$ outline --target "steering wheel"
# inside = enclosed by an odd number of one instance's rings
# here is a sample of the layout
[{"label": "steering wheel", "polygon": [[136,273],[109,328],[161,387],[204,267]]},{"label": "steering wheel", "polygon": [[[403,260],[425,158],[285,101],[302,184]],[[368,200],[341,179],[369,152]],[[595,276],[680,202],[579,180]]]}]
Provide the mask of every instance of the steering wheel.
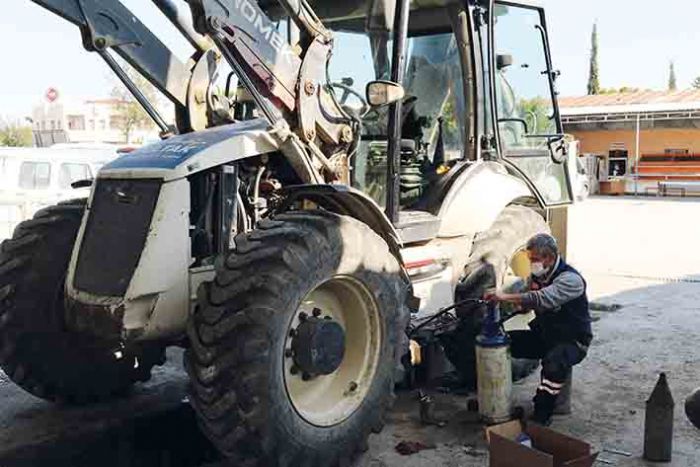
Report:
[{"label": "steering wheel", "polygon": [[333,88],[341,90],[342,94],[339,100],[339,105],[344,106],[350,96],[353,96],[359,100],[362,105],[361,111],[359,113],[361,118],[365,116],[369,111],[371,107],[366,101],[364,96],[362,94],[351,87],[343,83],[339,82],[333,82],[329,84]]}]

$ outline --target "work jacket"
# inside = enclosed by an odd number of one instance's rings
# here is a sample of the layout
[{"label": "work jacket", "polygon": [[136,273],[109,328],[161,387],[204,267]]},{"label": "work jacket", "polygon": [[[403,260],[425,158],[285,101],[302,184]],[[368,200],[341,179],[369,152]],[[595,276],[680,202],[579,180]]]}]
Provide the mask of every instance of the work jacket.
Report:
[{"label": "work jacket", "polygon": [[586,347],[590,344],[592,337],[591,319],[589,309],[589,304],[586,292],[587,285],[581,274],[559,257],[552,272],[543,279],[531,277],[531,292],[525,293],[523,297],[523,307],[534,309],[537,316],[529,325],[533,331],[541,332],[546,340],[553,343],[574,341]]}]

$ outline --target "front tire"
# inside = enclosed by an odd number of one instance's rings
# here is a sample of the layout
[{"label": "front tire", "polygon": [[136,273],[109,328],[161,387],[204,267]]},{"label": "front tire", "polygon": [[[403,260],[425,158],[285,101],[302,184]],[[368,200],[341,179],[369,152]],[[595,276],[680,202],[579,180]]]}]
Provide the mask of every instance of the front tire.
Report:
[{"label": "front tire", "polygon": [[[484,232],[476,237],[462,280],[457,287],[457,299],[472,298],[481,298],[487,289],[499,288],[519,278],[524,279],[530,274],[530,266],[525,247],[528,240],[538,233],[550,233],[549,228],[544,218],[537,212],[529,207],[513,205],[505,208],[488,231]],[[441,338],[447,357],[456,368],[462,384],[470,388],[476,388],[476,365],[475,340],[481,329],[479,313],[466,306],[461,315],[461,324],[454,332],[446,334]],[[512,364],[514,382],[529,375],[537,368],[539,362],[526,359],[513,359]]]},{"label": "front tire", "polygon": [[[403,279],[399,262],[390,252],[385,242],[365,225],[354,219],[322,211],[304,211],[284,214],[262,222],[257,230],[236,237],[236,249],[218,263],[215,281],[200,288],[198,308],[191,320],[188,331],[191,345],[184,358],[191,378],[191,402],[199,416],[200,425],[219,450],[239,465],[284,466],[334,466],[365,448],[369,434],[381,430],[384,416],[392,401],[395,371],[408,315],[406,304],[407,284]],[[315,373],[300,363],[303,350],[296,340],[302,333],[302,323],[337,323],[343,330],[345,343],[344,354],[322,374]],[[338,356],[337,348],[330,344],[326,353]]]},{"label": "front tire", "polygon": [[75,240],[85,209],[86,199],[70,201],[41,210],[33,218],[18,225],[12,238],[0,244],[0,366],[15,383],[34,395],[51,401],[73,403],[85,403],[123,393],[136,381],[144,381],[150,377],[150,369],[156,362],[121,346],[119,342],[108,342],[89,335],[72,331],[66,326],[64,302],[64,283]]}]

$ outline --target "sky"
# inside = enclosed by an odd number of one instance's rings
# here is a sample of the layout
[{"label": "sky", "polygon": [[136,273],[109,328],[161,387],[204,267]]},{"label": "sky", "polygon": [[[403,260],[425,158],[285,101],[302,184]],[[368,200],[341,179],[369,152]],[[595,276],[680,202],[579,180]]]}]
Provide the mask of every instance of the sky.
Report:
[{"label": "sky", "polygon": [[[599,58],[601,85],[606,88],[627,86],[652,89],[665,89],[667,85],[669,62],[674,60],[680,89],[689,86],[693,79],[700,74],[700,30],[697,19],[700,15],[700,4],[695,0],[669,0],[660,3],[649,0],[541,0],[546,9],[554,65],[563,72],[558,84],[561,96],[585,95],[589,61],[591,28],[594,22],[598,23],[600,54]],[[0,115],[18,119],[30,114],[32,106],[41,100],[47,87],[56,87],[62,95],[86,98],[107,97],[115,82],[110,72],[98,56],[83,50],[77,28],[28,0],[9,0],[4,3],[0,24]],[[162,31],[160,38],[182,58],[186,58],[189,48],[159,11],[148,0],[121,0],[149,27]]]}]

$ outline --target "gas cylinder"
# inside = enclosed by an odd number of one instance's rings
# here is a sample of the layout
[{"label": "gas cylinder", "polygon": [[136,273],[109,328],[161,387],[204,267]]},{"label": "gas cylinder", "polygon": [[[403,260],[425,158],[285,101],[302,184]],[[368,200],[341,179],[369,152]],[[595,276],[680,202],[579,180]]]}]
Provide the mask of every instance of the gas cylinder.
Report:
[{"label": "gas cylinder", "polygon": [[656,462],[670,462],[672,455],[673,421],[674,413],[674,403],[665,373],[661,373],[659,378],[649,398],[646,403],[645,424],[644,441],[644,459]]},{"label": "gas cylinder", "polygon": [[476,340],[477,394],[480,416],[485,423],[492,424],[504,422],[511,418],[511,403],[512,381],[511,362],[508,338],[502,329],[500,323],[500,312],[497,304],[493,303],[488,306],[481,333]]}]

